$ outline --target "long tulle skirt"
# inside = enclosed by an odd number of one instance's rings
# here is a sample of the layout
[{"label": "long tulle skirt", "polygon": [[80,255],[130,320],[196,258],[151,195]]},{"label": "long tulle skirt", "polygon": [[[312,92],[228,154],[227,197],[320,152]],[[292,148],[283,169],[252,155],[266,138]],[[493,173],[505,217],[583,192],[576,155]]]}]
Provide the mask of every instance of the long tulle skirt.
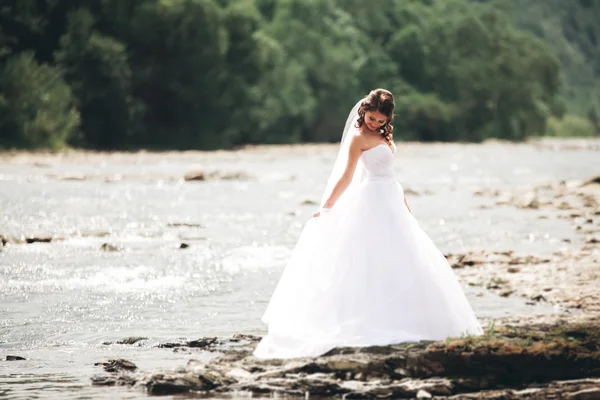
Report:
[{"label": "long tulle skirt", "polygon": [[260,358],[286,358],[320,356],[334,347],[382,345],[421,340],[441,340],[448,337],[482,333],[481,327],[451,267],[405,206],[402,187],[391,178],[367,180],[353,191],[344,194],[330,212],[321,217],[309,220],[303,230],[262,319],[268,326],[268,333],[256,348],[254,355]]}]

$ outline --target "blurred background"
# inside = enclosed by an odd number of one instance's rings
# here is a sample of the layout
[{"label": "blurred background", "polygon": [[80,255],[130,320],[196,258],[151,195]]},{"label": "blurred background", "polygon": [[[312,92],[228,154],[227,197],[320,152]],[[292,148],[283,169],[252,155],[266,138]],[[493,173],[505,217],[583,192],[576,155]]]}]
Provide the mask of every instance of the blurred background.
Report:
[{"label": "blurred background", "polygon": [[395,125],[397,140],[444,141],[480,141],[490,137],[519,140],[532,136],[597,136],[600,128],[600,0],[589,0],[235,0],[2,0],[0,7],[0,148],[61,148],[67,146],[96,149],[205,149],[230,148],[247,144],[338,141],[341,124],[354,102],[373,88],[384,87],[395,93],[397,105]]},{"label": "blurred background", "polygon": [[[93,364],[104,359],[127,358],[145,372],[186,365],[190,354],[156,346],[179,338],[224,337],[239,333],[264,334],[266,328],[260,319],[303,226],[316,209],[339,147],[337,143],[350,108],[373,88],[390,89],[396,97],[395,139],[399,144],[394,169],[420,225],[452,263],[478,317],[488,327],[507,318],[560,318],[600,311],[598,284],[600,229],[600,178],[597,167],[600,145],[600,0],[0,0],[0,397],[12,399],[145,399],[145,391],[91,386],[89,378],[102,370]],[[131,347],[121,340],[131,336],[148,338]],[[8,355],[26,359],[4,362]]]}]

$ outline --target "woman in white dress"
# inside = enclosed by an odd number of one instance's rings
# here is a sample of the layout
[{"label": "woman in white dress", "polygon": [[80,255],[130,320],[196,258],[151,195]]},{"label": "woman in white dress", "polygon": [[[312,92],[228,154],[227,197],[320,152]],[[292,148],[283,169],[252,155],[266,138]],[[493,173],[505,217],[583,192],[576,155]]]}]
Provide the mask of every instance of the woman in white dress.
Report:
[{"label": "woman in white dress", "polygon": [[392,94],[383,88],[372,91],[353,108],[347,120],[337,160],[326,187],[320,210],[306,223],[262,319],[268,326],[268,332],[253,353],[258,358],[287,358],[320,356],[335,347],[382,345],[421,340],[440,340],[453,336],[482,334],[482,329],[456,277],[444,256],[420,227],[410,211],[401,186],[393,176],[393,160],[396,149],[392,139],[394,102]]}]

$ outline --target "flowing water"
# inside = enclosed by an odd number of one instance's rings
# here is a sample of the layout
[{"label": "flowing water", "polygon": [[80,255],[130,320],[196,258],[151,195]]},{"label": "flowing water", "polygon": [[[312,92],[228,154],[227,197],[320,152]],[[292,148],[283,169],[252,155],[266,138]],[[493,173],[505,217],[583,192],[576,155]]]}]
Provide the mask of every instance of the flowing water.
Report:
[{"label": "flowing water", "polygon": [[[303,203],[319,199],[336,153],[335,145],[253,147],[233,152],[205,152],[106,154],[85,153],[0,155],[0,233],[6,236],[55,235],[52,243],[12,244],[0,249],[0,397],[12,399],[47,398],[59,399],[144,398],[143,391],[91,386],[89,377],[102,371],[93,363],[115,357],[130,359],[145,371],[183,366],[192,355],[152,347],[161,341],[206,336],[227,336],[237,333],[265,333],[260,318],[302,226],[317,206]],[[475,190],[483,188],[511,188],[569,179],[584,179],[598,173],[600,141],[572,141],[519,144],[488,143],[480,145],[399,144],[395,170],[407,193],[409,203],[421,225],[443,252],[458,252],[481,248],[543,254],[567,247],[579,248],[581,240],[566,220],[554,218],[552,213],[494,206],[495,199],[473,196]],[[484,321],[514,314],[561,312],[550,306],[532,306],[517,298],[501,298],[478,288],[464,287],[476,312]],[[217,179],[200,182],[184,182],[184,173],[197,169],[242,174],[241,179]],[[101,344],[131,336],[144,336],[150,339],[139,346]],[[6,355],[21,355],[26,361],[4,361]],[[115,245],[119,251],[102,251],[102,244]],[[181,243],[190,245],[180,250]]]}]

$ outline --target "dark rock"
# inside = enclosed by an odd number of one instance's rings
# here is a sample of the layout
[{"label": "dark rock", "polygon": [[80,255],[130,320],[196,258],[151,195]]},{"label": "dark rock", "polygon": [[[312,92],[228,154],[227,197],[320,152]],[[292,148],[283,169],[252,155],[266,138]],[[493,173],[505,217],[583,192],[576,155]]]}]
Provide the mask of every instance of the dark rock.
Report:
[{"label": "dark rock", "polygon": [[316,205],[320,204],[316,201],[312,199],[304,199],[301,204],[304,205]]},{"label": "dark rock", "polygon": [[28,244],[37,243],[48,243],[52,241],[52,236],[30,236],[25,238],[25,242]]},{"label": "dark rock", "polygon": [[218,338],[214,337],[207,337],[185,342],[174,342],[162,343],[157,346],[160,348],[175,348],[179,347],[202,348],[209,348],[221,344],[221,342]]},{"label": "dark rock", "polygon": [[110,232],[104,231],[90,231],[86,232],[82,232],[81,235],[83,237],[103,237],[110,236]]},{"label": "dark rock", "polygon": [[181,243],[179,247],[179,249],[185,249],[190,247],[190,245],[186,243]]},{"label": "dark rock", "polygon": [[11,355],[7,355],[5,360],[8,361],[16,361],[27,360],[24,357]]},{"label": "dark rock", "polygon": [[112,244],[106,243],[105,243],[101,245],[100,250],[102,251],[113,252],[117,252],[122,250],[122,248],[120,246]]},{"label": "dark rock", "polygon": [[254,178],[252,176],[244,172],[238,171],[231,171],[227,172],[218,172],[212,175],[216,178],[223,180],[241,180],[246,181],[251,180]]},{"label": "dark rock", "polygon": [[258,343],[262,338],[258,336],[254,335],[246,334],[234,334],[230,340],[232,342],[245,341],[254,342]]},{"label": "dark rock", "polygon": [[567,399],[574,400],[596,400],[600,399],[600,388],[590,388],[567,394],[565,398]]},{"label": "dark rock", "polygon": [[403,191],[405,195],[418,196],[421,194],[417,191],[413,189],[409,188],[403,188],[405,189]]},{"label": "dark rock", "polygon": [[177,222],[176,222],[171,222],[166,225],[169,227],[185,227],[202,228],[202,225],[198,223]]},{"label": "dark rock", "polygon": [[97,375],[90,378],[93,386],[133,386],[137,381],[137,379],[129,375]]},{"label": "dark rock", "polygon": [[548,300],[541,294],[539,294],[531,297],[531,300],[536,301],[544,301]]},{"label": "dark rock", "polygon": [[132,371],[136,370],[137,366],[133,363],[127,360],[123,359],[112,359],[105,362],[100,362],[93,364],[96,366],[102,366],[106,372]]},{"label": "dark rock", "polygon": [[68,181],[82,181],[86,179],[86,176],[82,174],[73,174],[71,175],[66,175],[60,178],[61,180]]},{"label": "dark rock", "polygon": [[590,185],[593,184],[600,184],[600,176],[596,176],[586,181],[583,185],[584,186]]},{"label": "dark rock", "polygon": [[[589,399],[596,395],[595,389],[600,380],[591,377],[600,376],[600,354],[597,349],[600,338],[600,320],[591,319],[575,324],[560,320],[554,324],[534,324],[526,326],[500,325],[480,336],[453,338],[440,342],[402,343],[397,345],[360,348],[337,348],[318,358],[262,360],[252,356],[251,352],[259,338],[251,335],[237,335],[231,339],[203,338],[173,345],[213,350],[217,348],[221,355],[206,361],[190,360],[186,366],[167,374],[155,374],[144,377],[136,384],[147,387],[150,395],[166,395],[200,390],[207,395],[227,396],[242,391],[273,396],[286,396],[341,397],[349,399],[412,398],[446,397],[456,395],[460,398],[503,399],[529,398],[534,399],[560,398]],[[529,397],[523,393],[536,393]]]},{"label": "dark rock", "polygon": [[156,374],[150,377],[150,378],[145,384],[149,394],[154,395],[167,395],[187,392],[192,390],[199,391],[204,391],[213,389],[217,384],[210,378],[202,374],[187,373],[183,375],[174,375]]},{"label": "dark rock", "polygon": [[221,342],[215,337],[205,337],[207,338],[202,338],[197,340],[193,340],[186,343],[187,348],[188,347],[195,348],[203,348],[217,345]]},{"label": "dark rock", "polygon": [[195,171],[191,171],[184,175],[184,181],[205,181],[210,179],[231,180],[250,180],[254,178],[247,173],[240,171],[215,171],[208,173],[201,170],[197,170]]},{"label": "dark rock", "polygon": [[149,339],[146,337],[127,337],[129,338],[125,338],[116,342],[117,344],[121,344],[132,345],[140,341],[147,340]]}]

